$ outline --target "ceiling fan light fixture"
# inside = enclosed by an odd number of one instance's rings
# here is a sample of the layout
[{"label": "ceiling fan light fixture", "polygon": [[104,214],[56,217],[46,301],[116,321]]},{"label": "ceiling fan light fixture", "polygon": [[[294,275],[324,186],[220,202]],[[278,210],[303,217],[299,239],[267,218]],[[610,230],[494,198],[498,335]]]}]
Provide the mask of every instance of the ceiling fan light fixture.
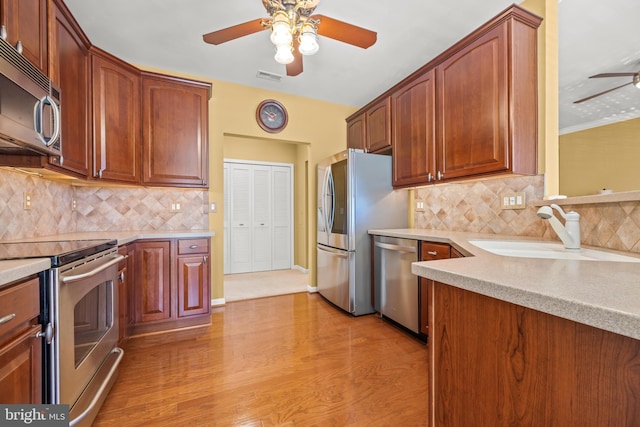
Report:
[{"label": "ceiling fan light fixture", "polygon": [[270,39],[274,45],[278,46],[285,44],[291,44],[293,38],[290,25],[289,20],[287,13],[283,11],[278,11],[273,17],[271,28],[271,34]]},{"label": "ceiling fan light fixture", "polygon": [[290,44],[286,45],[285,43],[280,45],[276,46],[276,53],[274,59],[279,63],[284,65],[292,63],[294,60],[294,56],[292,52],[292,47]]},{"label": "ceiling fan light fixture", "polygon": [[301,54],[306,55],[313,55],[319,51],[319,47],[318,38],[315,27],[310,24],[304,24],[301,30],[301,34],[299,38],[300,43],[298,49]]}]

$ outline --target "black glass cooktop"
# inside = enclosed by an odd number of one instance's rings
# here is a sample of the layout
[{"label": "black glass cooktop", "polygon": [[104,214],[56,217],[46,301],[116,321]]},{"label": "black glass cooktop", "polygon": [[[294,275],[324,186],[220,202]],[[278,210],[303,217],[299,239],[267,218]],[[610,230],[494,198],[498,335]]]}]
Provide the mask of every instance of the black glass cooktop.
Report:
[{"label": "black glass cooktop", "polygon": [[57,267],[117,246],[117,240],[74,240],[52,241],[20,242],[10,242],[0,243],[0,260],[36,258],[50,258],[52,267]]}]

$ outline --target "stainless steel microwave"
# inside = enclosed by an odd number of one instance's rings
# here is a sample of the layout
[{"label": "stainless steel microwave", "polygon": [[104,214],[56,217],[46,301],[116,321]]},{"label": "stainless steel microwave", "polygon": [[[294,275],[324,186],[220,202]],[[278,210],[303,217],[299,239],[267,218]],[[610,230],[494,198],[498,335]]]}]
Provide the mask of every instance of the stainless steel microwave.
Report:
[{"label": "stainless steel microwave", "polygon": [[0,37],[0,154],[37,155],[61,156],[61,122],[60,91],[46,76],[19,53],[17,49],[7,42],[4,38]]}]

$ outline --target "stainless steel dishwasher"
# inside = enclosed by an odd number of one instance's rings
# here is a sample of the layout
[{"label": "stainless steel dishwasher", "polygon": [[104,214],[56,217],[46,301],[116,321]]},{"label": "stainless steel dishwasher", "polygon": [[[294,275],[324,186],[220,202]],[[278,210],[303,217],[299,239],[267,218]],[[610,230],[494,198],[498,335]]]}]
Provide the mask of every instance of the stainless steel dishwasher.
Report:
[{"label": "stainless steel dishwasher", "polygon": [[381,315],[394,321],[415,333],[419,334],[419,317],[418,278],[411,273],[411,263],[418,261],[418,240],[379,236],[374,236],[374,263],[375,267],[374,276],[374,285],[380,305],[375,308],[379,309]]}]

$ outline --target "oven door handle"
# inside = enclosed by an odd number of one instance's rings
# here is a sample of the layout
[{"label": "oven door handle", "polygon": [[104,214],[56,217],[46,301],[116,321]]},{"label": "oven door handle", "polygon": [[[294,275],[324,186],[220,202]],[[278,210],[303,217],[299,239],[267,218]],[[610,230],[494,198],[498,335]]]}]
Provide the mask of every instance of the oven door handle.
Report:
[{"label": "oven door handle", "polygon": [[61,281],[66,284],[76,281],[91,277],[110,267],[115,264],[119,263],[120,261],[124,259],[123,255],[116,256],[116,257],[88,272],[76,275],[62,277]]}]

